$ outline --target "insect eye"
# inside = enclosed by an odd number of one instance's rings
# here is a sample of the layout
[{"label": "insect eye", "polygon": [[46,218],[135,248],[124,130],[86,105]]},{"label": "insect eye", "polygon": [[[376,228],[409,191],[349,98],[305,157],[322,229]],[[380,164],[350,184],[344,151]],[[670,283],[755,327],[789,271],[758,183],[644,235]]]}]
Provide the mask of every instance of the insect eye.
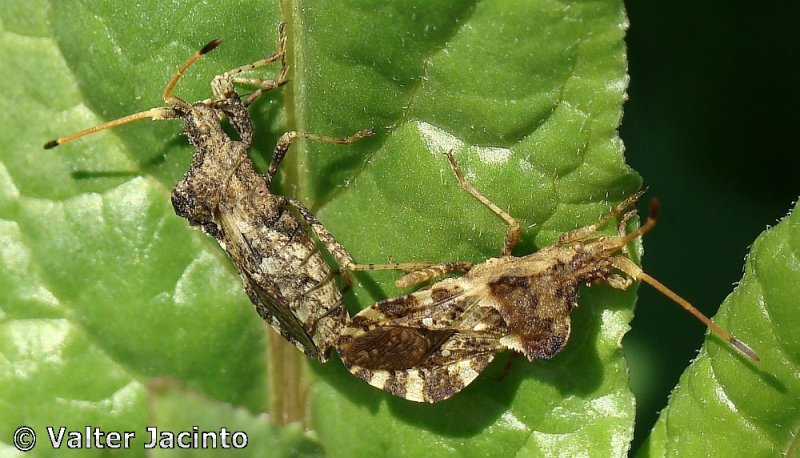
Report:
[{"label": "insect eye", "polygon": [[572,247],[574,251],[578,253],[582,252],[584,248],[583,244],[578,242],[578,243],[573,244],[573,246]]},{"label": "insect eye", "polygon": [[198,126],[198,132],[202,135],[206,136],[210,134],[210,129],[208,125],[206,124],[201,124],[199,125]]}]

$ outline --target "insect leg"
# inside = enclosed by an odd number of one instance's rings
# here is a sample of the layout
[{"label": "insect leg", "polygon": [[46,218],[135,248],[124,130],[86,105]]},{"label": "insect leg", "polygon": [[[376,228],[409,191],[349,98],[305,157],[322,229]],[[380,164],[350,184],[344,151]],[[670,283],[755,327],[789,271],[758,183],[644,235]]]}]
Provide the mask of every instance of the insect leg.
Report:
[{"label": "insect leg", "polygon": [[508,357],[504,366],[500,373],[494,377],[494,381],[499,382],[503,380],[510,374],[513,364],[523,356],[523,354],[516,352],[512,352]]},{"label": "insect leg", "polygon": [[[624,237],[627,233],[626,229],[628,221],[634,217],[637,213],[637,209],[635,208],[625,213],[621,219],[618,224],[617,229],[618,236]],[[625,255],[630,255],[627,244],[620,249]],[[620,289],[625,289],[624,287]]]},{"label": "insect leg", "polygon": [[296,209],[305,222],[312,230],[320,241],[343,269],[350,270],[349,267],[355,264],[353,258],[344,246],[335,239],[335,238],[315,216],[298,200],[287,198],[286,202]]},{"label": "insect leg", "polygon": [[395,281],[395,285],[400,288],[404,288],[411,287],[454,271],[467,272],[473,267],[473,263],[468,261],[453,261],[445,263],[425,262],[402,262],[351,264],[347,270],[355,271],[397,270],[407,272],[404,276]]},{"label": "insect leg", "polygon": [[[641,188],[640,190],[628,197],[615,207],[611,211],[600,218],[597,222],[562,234],[554,244],[555,246],[559,246],[583,240],[595,233],[598,229],[606,224],[612,219],[620,214],[627,208],[636,203],[646,190]],[[627,213],[622,219],[624,222],[631,218],[635,212],[635,210],[630,216]]]},{"label": "insect leg", "polygon": [[454,261],[449,263],[434,264],[419,268],[412,271],[395,281],[395,285],[400,288],[405,288],[414,286],[454,271],[458,271],[467,272],[473,267],[473,263],[466,261]]},{"label": "insect leg", "polygon": [[501,218],[507,223],[507,231],[502,250],[500,256],[509,256],[520,238],[520,227],[518,222],[506,212],[499,207],[478,191],[465,179],[461,170],[455,160],[451,151],[447,151],[446,155],[452,169],[461,187],[480,202]]},{"label": "insect leg", "polygon": [[454,271],[468,272],[473,266],[473,263],[468,261],[452,261],[447,263],[424,262],[407,262],[401,263],[397,262],[356,264],[350,266],[348,270],[355,271],[396,270],[407,272],[407,274],[395,281],[395,285],[400,288],[404,288],[411,287]]},{"label": "insect leg", "polygon": [[[312,230],[321,243],[325,246],[327,251],[333,256],[342,269],[352,271],[381,270],[382,264],[356,264],[352,256],[347,250],[328,230],[316,217],[311,211],[300,202],[294,199],[287,198],[286,202],[296,209],[305,222]],[[424,267],[428,264],[419,265],[413,264],[412,268]],[[402,265],[395,263],[386,265]],[[389,267],[385,269],[392,269],[395,267]],[[398,270],[406,270],[402,268]]]},{"label": "insect leg", "polygon": [[239,140],[244,144],[246,150],[252,144],[254,133],[251,119],[245,105],[236,92],[232,92],[225,97],[215,102],[209,102],[226,114],[231,124],[239,137]]},{"label": "insect leg", "polygon": [[605,283],[610,286],[617,289],[621,290],[625,290],[631,285],[633,280],[629,277],[617,274],[611,274],[606,278]]},{"label": "insect leg", "polygon": [[354,261],[352,256],[347,250],[310,211],[299,201],[292,199],[287,199],[287,203],[296,209],[305,222],[309,226],[326,249],[334,258],[343,270],[350,271],[395,270],[411,272],[397,280],[396,284],[400,287],[411,286],[453,271],[467,271],[472,267],[472,263],[460,261],[444,263],[411,262],[405,263],[359,264]]},{"label": "insect leg", "polygon": [[[288,70],[286,59],[286,40],[285,23],[281,22],[279,26],[278,33],[278,38],[277,51],[273,54],[263,59],[230,70],[217,78],[223,78],[229,81],[237,83],[258,86],[258,89],[248,96],[243,103],[248,106],[254,101],[265,91],[271,90],[284,85],[287,81],[286,77]],[[237,76],[236,75],[267,65],[280,59],[281,67],[278,76],[274,79],[248,78]]]},{"label": "insect leg", "polygon": [[274,176],[280,163],[285,156],[291,144],[295,139],[300,138],[337,144],[349,144],[366,137],[374,135],[374,131],[370,129],[357,132],[357,133],[348,137],[339,138],[331,137],[308,133],[294,131],[290,131],[283,134],[278,141],[272,155],[272,160],[267,171],[266,177],[268,184],[271,183]]},{"label": "insect leg", "polygon": [[637,213],[637,209],[634,208],[625,213],[618,224],[617,229],[618,235],[623,236],[627,234],[626,228],[627,224]]}]

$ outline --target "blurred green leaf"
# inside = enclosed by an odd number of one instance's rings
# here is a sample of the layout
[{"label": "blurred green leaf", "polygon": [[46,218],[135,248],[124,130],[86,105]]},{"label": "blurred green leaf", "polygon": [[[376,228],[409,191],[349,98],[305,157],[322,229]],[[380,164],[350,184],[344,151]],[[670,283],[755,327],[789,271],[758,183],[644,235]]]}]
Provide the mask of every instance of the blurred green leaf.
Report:
[{"label": "blurred green leaf", "polygon": [[800,384],[798,380],[800,357],[800,339],[797,332],[800,325],[796,304],[800,293],[800,215],[794,210],[789,216],[757,238],[747,259],[744,276],[732,294],[724,301],[715,320],[739,339],[751,345],[760,355],[762,361],[754,363],[742,357],[716,336],[709,335],[698,357],[684,373],[670,400],[668,407],[662,412],[649,440],[640,452],[641,456],[742,456],[796,456],[798,451],[796,427],[800,418]]},{"label": "blurred green leaf", "polygon": [[[228,403],[256,414],[267,410],[268,378],[263,326],[243,293],[233,267],[213,240],[192,229],[172,212],[168,192],[188,167],[190,152],[176,122],[139,122],[45,152],[40,146],[51,138],[159,104],[163,87],[180,62],[209,40],[220,35],[226,42],[193,67],[179,83],[177,94],[190,101],[206,98],[213,75],[274,52],[279,5],[244,1],[208,4],[150,1],[125,6],[109,1],[16,3],[0,12],[3,25],[0,74],[8,86],[2,109],[12,115],[0,128],[3,145],[0,167],[0,353],[7,368],[0,376],[0,437],[6,442],[17,425],[58,425],[141,431],[150,420],[177,427],[168,415],[152,415],[152,406],[167,402],[146,388],[153,378],[177,378],[187,393],[170,397],[170,411],[214,411],[215,425],[242,424],[254,433],[271,430],[267,422],[237,423],[242,412],[215,403]],[[359,261],[484,259],[498,254],[505,229],[501,222],[458,188],[441,153],[453,148],[470,182],[521,221],[525,231],[520,254],[550,243],[562,232],[593,221],[640,185],[639,177],[624,164],[617,132],[626,80],[623,40],[625,18],[621,2],[574,4],[504,1],[475,3],[405,2],[401,8],[387,2],[285,2],[291,67],[290,84],[259,101],[253,112],[257,138],[252,157],[262,166],[279,134],[289,128],[330,135],[344,135],[373,126],[378,136],[346,147],[304,143],[293,149],[283,167],[279,191],[304,199]],[[573,333],[566,350],[552,361],[529,364],[518,360],[500,381],[504,357],[456,398],[436,405],[419,405],[392,398],[349,375],[337,361],[313,367],[310,423],[327,455],[451,454],[454,449],[465,455],[625,455],[632,434],[633,404],[619,343],[631,316],[635,290],[620,292],[602,286],[586,289],[573,316]],[[393,273],[361,275],[347,299],[353,311],[398,291],[391,284]],[[300,440],[300,450],[276,449],[290,455],[318,452]],[[51,452],[42,441],[36,451]]]}]

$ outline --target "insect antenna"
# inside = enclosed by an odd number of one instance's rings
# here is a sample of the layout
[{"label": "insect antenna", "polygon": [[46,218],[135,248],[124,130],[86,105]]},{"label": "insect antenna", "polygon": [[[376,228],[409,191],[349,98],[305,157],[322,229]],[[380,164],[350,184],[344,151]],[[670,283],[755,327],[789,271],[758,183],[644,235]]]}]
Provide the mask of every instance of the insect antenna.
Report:
[{"label": "insect antenna", "polygon": [[115,127],[145,118],[150,118],[154,120],[158,120],[175,119],[180,117],[180,113],[177,108],[188,108],[188,104],[179,98],[171,94],[179,80],[189,67],[204,55],[218,46],[222,41],[219,37],[209,42],[202,48],[187,59],[184,63],[171,78],[164,89],[163,95],[164,101],[171,105],[170,107],[159,107],[132,114],[104,123],[49,141],[44,145],[44,149],[50,149],[60,145],[99,131]]},{"label": "insect antenna", "polygon": [[221,44],[222,40],[221,38],[216,38],[205,45],[186,60],[171,78],[165,88],[163,93],[163,97],[166,102],[172,104],[171,100],[177,99],[178,101],[183,102],[182,100],[178,99],[172,95],[172,92],[179,80],[189,67],[206,54],[214,49]]},{"label": "insect antenna", "polygon": [[716,324],[690,303],[672,291],[660,282],[646,273],[642,272],[639,276],[639,278],[679,305],[708,327],[713,332],[726,341],[735,349],[745,356],[754,361],[760,361],[760,357],[750,346],[731,335],[728,331]]},{"label": "insect antenna", "polygon": [[[666,286],[654,278],[637,267],[637,271],[634,277],[647,283],[662,294],[676,303],[705,325],[714,333],[727,342],[735,349],[748,358],[754,361],[759,361],[760,357],[753,349],[743,342],[737,339],[729,332],[715,323],[689,302],[671,290]],[[625,244],[650,231],[656,225],[656,218],[660,205],[657,199],[652,199],[650,203],[650,213],[645,223],[636,230],[625,236],[622,240]]]}]

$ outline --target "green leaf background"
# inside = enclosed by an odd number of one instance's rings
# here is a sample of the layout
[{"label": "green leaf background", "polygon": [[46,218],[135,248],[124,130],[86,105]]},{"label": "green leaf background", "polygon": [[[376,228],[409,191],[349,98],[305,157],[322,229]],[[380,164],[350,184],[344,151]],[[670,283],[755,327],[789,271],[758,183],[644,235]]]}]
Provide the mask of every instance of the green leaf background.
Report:
[{"label": "green leaf background", "polygon": [[748,456],[797,456],[800,447],[797,437],[797,423],[800,416],[800,358],[800,341],[796,331],[800,325],[796,307],[800,291],[800,219],[796,209],[777,226],[760,235],[750,251],[742,281],[725,301],[716,317],[718,323],[736,330],[736,336],[745,341],[757,342],[762,362],[753,363],[732,352],[716,338],[707,338],[699,356],[684,373],[676,390],[672,393],[668,407],[662,412],[651,436],[641,452],[641,456],[669,456],[680,450],[683,456],[715,454],[723,456],[740,455],[745,443]]},{"label": "green leaf background", "polygon": [[[559,233],[593,220],[641,184],[637,174],[624,164],[617,132],[627,79],[623,40],[626,18],[621,3],[417,2],[395,6],[381,2],[227,2],[220,4],[151,1],[123,7],[118,2],[12,2],[2,10],[1,76],[5,83],[0,174],[0,270],[0,447],[10,452],[13,429],[25,423],[41,433],[35,455],[53,455],[43,434],[45,424],[80,428],[90,423],[106,430],[136,430],[141,441],[145,425],[245,429],[252,439],[245,453],[287,455],[510,455],[539,456],[587,454],[601,456],[626,454],[633,433],[634,405],[619,344],[630,320],[636,291],[618,292],[602,286],[584,290],[567,349],[552,361],[529,364],[518,360],[503,378],[504,357],[452,401],[423,406],[390,397],[349,375],[338,361],[307,365],[298,351],[279,347],[250,305],[228,260],[215,242],[173,215],[168,192],[188,167],[190,152],[176,122],[141,122],[44,152],[40,145],[53,137],[159,104],[162,88],[179,63],[212,37],[223,36],[224,44],[193,67],[180,82],[177,93],[188,101],[206,98],[213,75],[273,52],[278,21],[288,21],[291,83],[260,100],[253,112],[257,138],[251,157],[262,167],[280,133],[290,128],[338,136],[375,126],[378,136],[347,147],[302,143],[293,149],[282,167],[279,191],[302,198],[360,261],[481,259],[498,254],[505,228],[499,220],[459,190],[440,152],[453,147],[471,182],[519,219],[526,231],[520,254],[551,242]],[[361,275],[346,300],[353,311],[396,292],[391,273]],[[304,424],[279,428],[284,419],[259,415],[293,406]]]},{"label": "green leaf background", "polygon": [[[620,133],[626,145],[626,160],[641,174],[651,193],[663,202],[659,226],[645,238],[644,268],[711,316],[741,278],[743,260],[755,238],[769,225],[782,218],[797,198],[800,179],[800,155],[792,133],[800,121],[796,107],[800,100],[800,76],[790,63],[800,43],[800,34],[795,26],[800,19],[800,2],[783,2],[777,9],[742,3],[715,4],[681,0],[666,3],[625,1],[631,25],[626,40],[631,79]],[[631,373],[631,386],[637,397],[637,423],[634,448],[645,438],[658,413],[666,404],[667,395],[695,355],[703,339],[696,322],[651,288],[642,287],[631,330],[623,341]],[[754,397],[761,386],[752,386]]]}]

